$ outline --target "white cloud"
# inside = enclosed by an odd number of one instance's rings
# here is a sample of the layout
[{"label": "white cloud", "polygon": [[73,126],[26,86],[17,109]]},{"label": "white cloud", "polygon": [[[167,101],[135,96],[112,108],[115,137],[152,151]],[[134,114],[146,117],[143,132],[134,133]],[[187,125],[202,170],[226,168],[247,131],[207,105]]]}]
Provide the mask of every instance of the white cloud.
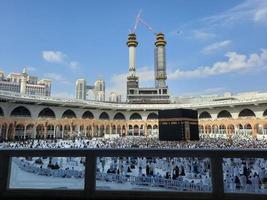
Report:
[{"label": "white cloud", "polygon": [[225,56],[229,59],[226,61],[222,61],[216,62],[211,66],[205,66],[197,67],[197,68],[193,70],[183,71],[178,69],[172,72],[168,73],[168,78],[171,80],[185,78],[193,78],[206,77],[220,74],[224,74],[232,72],[251,70],[251,69],[255,70],[260,69],[265,69],[267,65],[267,49],[262,49],[260,54],[254,53],[249,55],[239,54],[235,52],[227,52]]},{"label": "white cloud", "polygon": [[212,53],[221,49],[223,49],[227,47],[231,44],[231,41],[230,40],[226,40],[224,41],[213,43],[209,45],[202,49],[202,53],[207,54],[212,54]]},{"label": "white cloud", "polygon": [[254,22],[259,23],[263,23],[267,24],[267,1],[265,0],[247,0],[239,4],[232,8],[220,14],[204,18],[203,20],[207,22],[211,25],[212,24],[231,24],[244,21],[251,20]]},{"label": "white cloud", "polygon": [[259,9],[255,12],[254,16],[253,20],[254,18],[254,21],[258,22],[267,23],[267,6],[264,7]]},{"label": "white cloud", "polygon": [[61,63],[65,62],[65,58],[67,57],[65,54],[60,51],[43,51],[42,54],[43,59],[48,62],[55,63]]},{"label": "white cloud", "polygon": [[53,63],[62,64],[68,67],[73,70],[77,70],[79,66],[79,62],[77,61],[69,61],[68,57],[67,55],[60,51],[43,51],[42,54],[43,59],[48,62]]},{"label": "white cloud", "polygon": [[59,74],[53,73],[45,73],[44,76],[45,77],[54,81],[56,81],[60,82],[64,84],[71,84],[71,82],[66,79],[66,78]]},{"label": "white cloud", "polygon": [[214,33],[207,32],[202,30],[195,30],[191,32],[193,33],[192,34],[193,38],[200,40],[205,40],[213,38],[216,36]]}]

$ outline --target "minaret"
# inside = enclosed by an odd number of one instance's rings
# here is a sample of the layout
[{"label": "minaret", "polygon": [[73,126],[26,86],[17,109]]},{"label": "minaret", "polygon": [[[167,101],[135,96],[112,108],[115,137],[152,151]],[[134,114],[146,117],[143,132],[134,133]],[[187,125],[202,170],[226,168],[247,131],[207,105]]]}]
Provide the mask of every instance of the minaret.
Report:
[{"label": "minaret", "polygon": [[136,92],[136,90],[139,86],[138,82],[138,78],[136,75],[136,48],[138,44],[135,33],[130,33],[128,36],[127,46],[129,47],[129,73],[127,79],[127,96],[130,94],[135,94]]},{"label": "minaret", "polygon": [[127,46],[129,47],[129,76],[135,76],[136,68],[136,48],[138,44],[138,42],[137,42],[135,33],[130,33],[128,36]]},{"label": "minaret", "polygon": [[26,94],[27,92],[27,79],[28,75],[27,73],[27,69],[26,66],[23,70],[22,74],[21,75],[20,89],[20,93],[22,94]]},{"label": "minaret", "polygon": [[165,41],[163,33],[159,33],[156,35],[155,50],[155,84],[156,88],[166,88],[166,81],[167,77],[166,72],[166,64],[165,47],[167,42]]}]

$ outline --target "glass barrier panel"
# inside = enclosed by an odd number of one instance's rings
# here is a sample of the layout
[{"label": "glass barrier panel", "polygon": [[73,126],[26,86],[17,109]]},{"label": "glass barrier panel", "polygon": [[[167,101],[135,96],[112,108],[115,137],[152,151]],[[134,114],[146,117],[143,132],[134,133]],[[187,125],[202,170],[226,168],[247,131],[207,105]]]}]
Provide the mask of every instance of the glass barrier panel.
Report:
[{"label": "glass barrier panel", "polygon": [[207,158],[171,158],[167,157],[163,158],[157,157],[98,157],[97,160],[96,185],[96,190],[124,190],[147,191],[162,191],[205,192],[212,192],[211,175],[211,169],[210,160]]},{"label": "glass barrier panel", "polygon": [[224,158],[223,161],[224,183],[224,189],[226,193],[250,193],[267,194],[267,159],[261,158]]},{"label": "glass barrier panel", "polygon": [[12,157],[11,168],[10,172],[9,187],[11,189],[65,189],[84,190],[85,161],[85,157],[22,157]]}]

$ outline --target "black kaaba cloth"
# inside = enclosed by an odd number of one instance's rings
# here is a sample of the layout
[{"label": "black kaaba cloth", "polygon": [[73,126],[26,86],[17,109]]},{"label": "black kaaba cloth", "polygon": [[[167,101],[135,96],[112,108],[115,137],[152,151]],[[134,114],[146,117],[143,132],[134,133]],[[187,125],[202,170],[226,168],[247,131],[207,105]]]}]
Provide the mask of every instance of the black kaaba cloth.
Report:
[{"label": "black kaaba cloth", "polygon": [[196,110],[188,109],[172,109],[170,110],[159,110],[158,115],[159,113],[159,140],[166,141],[171,141],[190,140],[199,140],[198,121],[198,114]]}]

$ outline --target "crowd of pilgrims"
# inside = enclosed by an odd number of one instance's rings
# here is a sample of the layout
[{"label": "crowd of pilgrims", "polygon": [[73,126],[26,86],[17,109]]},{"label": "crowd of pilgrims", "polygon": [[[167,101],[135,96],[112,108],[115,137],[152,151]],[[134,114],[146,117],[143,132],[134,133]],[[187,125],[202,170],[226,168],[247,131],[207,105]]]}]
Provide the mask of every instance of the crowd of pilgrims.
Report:
[{"label": "crowd of pilgrims", "polygon": [[240,149],[249,148],[256,148],[263,149],[267,147],[267,140],[243,139],[236,139],[232,140],[220,138],[204,138],[197,141],[161,141],[157,138],[147,137],[137,137],[134,136],[130,137],[108,138],[96,138],[90,139],[82,138],[78,138],[71,140],[64,140],[60,139],[50,140],[35,140],[13,141],[4,141],[0,142],[0,148],[130,148],[134,147],[143,148],[199,148],[216,148],[225,149],[242,148]]},{"label": "crowd of pilgrims", "polygon": [[[114,157],[110,158],[97,158],[97,180],[105,181],[122,182],[123,177],[145,177],[150,179],[141,179],[151,183],[151,180],[170,180],[174,182],[184,183],[182,187],[189,187],[198,185],[198,190],[209,190],[211,187],[211,181],[210,162],[208,159],[194,158],[155,158]],[[14,141],[4,142],[0,143],[0,148],[134,148],[218,148],[227,149],[242,148],[257,148],[262,149],[267,147],[267,140],[256,140],[248,139],[244,140],[238,139],[233,140],[208,138],[197,141],[160,141],[156,138],[140,137],[124,137],[122,138],[96,138],[90,139],[78,138],[71,140],[64,140],[60,139],[54,140],[36,140]],[[238,158],[224,158],[223,163],[225,189],[229,191],[241,191],[262,192],[267,193],[267,159],[259,158],[248,158],[244,159]],[[68,159],[65,163],[52,161],[54,160],[50,158],[38,158],[34,163],[28,159],[21,158],[21,168],[31,170],[33,173],[40,173],[40,170],[36,172],[36,165],[41,169],[50,169],[50,176],[54,170],[61,170],[62,177],[71,177],[70,172],[77,175],[81,178],[83,173],[81,170],[84,163],[84,158],[79,158]],[[67,168],[68,160],[75,160],[77,167]],[[48,165],[45,159],[49,159]]]}]

